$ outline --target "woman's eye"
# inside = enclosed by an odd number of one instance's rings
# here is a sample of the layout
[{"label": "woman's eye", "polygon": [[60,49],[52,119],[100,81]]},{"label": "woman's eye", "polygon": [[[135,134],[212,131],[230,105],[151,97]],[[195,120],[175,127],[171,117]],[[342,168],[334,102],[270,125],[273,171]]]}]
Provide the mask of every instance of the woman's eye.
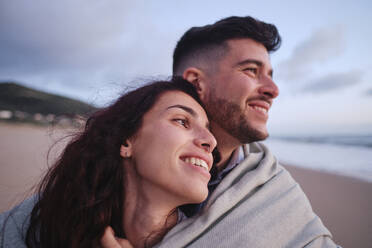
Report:
[{"label": "woman's eye", "polygon": [[175,121],[181,125],[185,127],[188,127],[188,123],[187,120],[183,119],[174,119],[174,121]]}]

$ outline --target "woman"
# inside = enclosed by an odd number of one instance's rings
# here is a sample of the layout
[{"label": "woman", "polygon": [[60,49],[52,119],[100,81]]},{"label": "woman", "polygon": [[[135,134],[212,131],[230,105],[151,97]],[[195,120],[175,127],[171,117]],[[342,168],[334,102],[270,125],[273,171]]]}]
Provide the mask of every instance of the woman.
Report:
[{"label": "woman", "polygon": [[207,186],[210,176],[209,171],[213,163],[212,152],[216,145],[216,141],[208,129],[208,120],[205,112],[192,85],[180,78],[175,78],[170,81],[159,81],[132,91],[119,98],[114,104],[92,115],[88,120],[84,131],[69,143],[56,163],[49,171],[41,183],[37,201],[31,212],[30,223],[27,230],[26,241],[28,247],[98,247],[105,230],[113,230],[116,236],[127,240],[135,247],[149,247],[160,241],[164,234],[179,221],[180,216],[177,207],[184,204],[201,202],[207,197],[208,191]]}]

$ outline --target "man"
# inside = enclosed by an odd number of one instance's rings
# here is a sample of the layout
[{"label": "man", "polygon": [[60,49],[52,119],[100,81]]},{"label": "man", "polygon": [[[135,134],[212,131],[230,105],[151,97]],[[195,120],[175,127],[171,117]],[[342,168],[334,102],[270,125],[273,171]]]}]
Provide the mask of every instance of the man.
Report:
[{"label": "man", "polygon": [[[232,153],[243,144],[265,139],[268,135],[266,124],[268,117],[268,112],[274,98],[278,96],[279,91],[272,78],[273,73],[268,52],[274,51],[279,47],[281,39],[275,27],[271,25],[261,23],[250,18],[229,17],[215,24],[199,28],[192,28],[181,38],[174,52],[173,74],[183,77],[195,85],[209,115],[212,130],[219,143],[218,149],[222,159],[217,166],[220,170],[224,168]],[[262,29],[256,30],[246,24],[255,25]],[[253,30],[240,30],[239,24],[242,29],[246,26]],[[271,37],[264,37],[267,33]]]},{"label": "man", "polygon": [[181,222],[168,233],[157,247],[335,247],[329,232],[324,226],[318,216],[314,214],[308,201],[302,190],[285,169],[279,165],[266,147],[256,142],[268,137],[267,127],[268,113],[273,101],[279,94],[278,88],[273,81],[273,71],[270,61],[269,53],[279,48],[281,39],[275,26],[249,17],[228,17],[213,24],[189,29],[178,42],[173,57],[173,75],[182,76],[195,86],[210,118],[211,130],[217,140],[220,161],[216,164],[217,172],[209,183],[210,195],[206,203],[196,209],[196,215]]},{"label": "man", "polygon": [[[281,40],[276,27],[249,17],[229,17],[210,25],[190,28],[182,37],[174,50],[173,75],[182,76],[195,86],[210,118],[211,129],[216,138],[220,158],[216,165],[216,169],[209,184],[210,193],[206,202],[194,208],[188,206],[182,209],[189,217],[177,224],[155,247],[303,247],[336,247],[329,232],[312,210],[308,200],[299,186],[264,145],[256,142],[265,139],[268,135],[266,125],[269,110],[279,91],[273,80],[273,70],[270,62],[269,53],[279,48]],[[115,241],[112,235],[105,235],[106,241]],[[126,243],[121,247],[128,247]]]}]

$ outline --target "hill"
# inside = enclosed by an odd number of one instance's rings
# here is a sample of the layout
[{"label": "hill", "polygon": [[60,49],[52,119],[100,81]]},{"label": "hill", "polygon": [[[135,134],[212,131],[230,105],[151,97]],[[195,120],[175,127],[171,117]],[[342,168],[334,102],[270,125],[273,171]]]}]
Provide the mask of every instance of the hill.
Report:
[{"label": "hill", "polygon": [[96,108],[86,103],[66,97],[48,93],[33,89],[14,83],[7,83],[0,83],[0,110],[19,111],[31,114],[39,113],[44,115],[51,114],[56,116],[65,115],[84,115],[95,110]]}]

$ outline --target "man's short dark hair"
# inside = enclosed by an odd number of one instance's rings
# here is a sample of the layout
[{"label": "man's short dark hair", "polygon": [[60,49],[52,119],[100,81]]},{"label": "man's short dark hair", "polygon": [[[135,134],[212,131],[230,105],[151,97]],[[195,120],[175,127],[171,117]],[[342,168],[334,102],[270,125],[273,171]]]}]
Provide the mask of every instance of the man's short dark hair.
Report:
[{"label": "man's short dark hair", "polygon": [[218,21],[213,24],[200,27],[192,27],[184,34],[178,42],[173,55],[173,75],[179,75],[188,66],[188,62],[192,60],[194,62],[200,59],[206,59],[210,61],[216,60],[222,55],[223,55],[227,47],[227,41],[232,39],[249,38],[265,46],[268,52],[272,52],[280,48],[281,38],[277,29],[274,25],[263,22],[251,17],[240,17],[232,16]]}]

